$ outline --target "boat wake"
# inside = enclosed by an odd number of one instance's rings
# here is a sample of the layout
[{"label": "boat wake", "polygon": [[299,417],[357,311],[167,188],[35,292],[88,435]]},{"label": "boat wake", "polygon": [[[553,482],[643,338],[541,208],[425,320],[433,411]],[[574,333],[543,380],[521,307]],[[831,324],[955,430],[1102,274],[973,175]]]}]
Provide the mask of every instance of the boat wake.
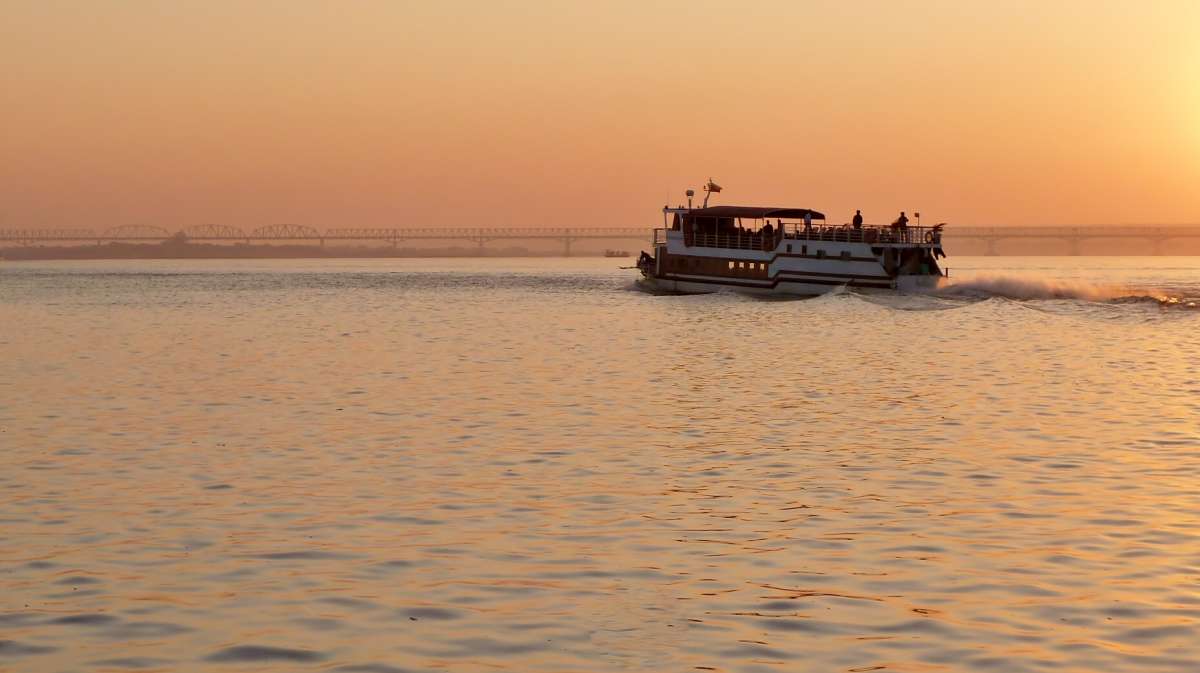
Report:
[{"label": "boat wake", "polygon": [[982,276],[962,281],[952,281],[933,290],[934,294],[946,297],[983,298],[999,297],[1016,300],[1038,300],[1071,299],[1090,301],[1110,301],[1135,296],[1137,292],[1119,286],[1015,276]]},{"label": "boat wake", "polygon": [[949,282],[929,291],[931,295],[948,299],[982,299],[1001,298],[1018,301],[1055,300],[1072,300],[1099,303],[1155,303],[1162,306],[1189,308],[1197,308],[1196,300],[1166,291],[1145,289],[1118,285],[1108,285],[1077,281],[1049,279],[1025,276],[978,276],[966,280]]}]

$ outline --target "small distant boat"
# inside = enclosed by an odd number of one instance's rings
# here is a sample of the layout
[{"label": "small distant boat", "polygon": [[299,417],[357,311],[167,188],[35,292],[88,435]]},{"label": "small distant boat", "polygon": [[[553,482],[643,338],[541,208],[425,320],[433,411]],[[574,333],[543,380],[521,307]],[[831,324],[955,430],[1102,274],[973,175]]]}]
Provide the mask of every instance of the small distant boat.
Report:
[{"label": "small distant boat", "polygon": [[[664,227],[654,230],[653,253],[642,252],[636,264],[642,275],[637,285],[652,292],[695,294],[714,292],[724,288],[748,294],[814,296],[838,287],[871,290],[900,290],[935,287],[945,275],[937,261],[946,255],[942,248],[942,224],[931,227],[910,227],[900,221],[892,225],[827,226],[824,213],[809,209],[738,206],[708,206],[708,194],[700,208],[691,207],[694,191],[688,190],[688,206],[663,207]],[[704,191],[714,194],[722,189],[710,180]]]},{"label": "small distant boat", "polygon": [[623,250],[606,249],[604,252],[604,257],[609,258],[622,258],[631,256],[630,252]]}]

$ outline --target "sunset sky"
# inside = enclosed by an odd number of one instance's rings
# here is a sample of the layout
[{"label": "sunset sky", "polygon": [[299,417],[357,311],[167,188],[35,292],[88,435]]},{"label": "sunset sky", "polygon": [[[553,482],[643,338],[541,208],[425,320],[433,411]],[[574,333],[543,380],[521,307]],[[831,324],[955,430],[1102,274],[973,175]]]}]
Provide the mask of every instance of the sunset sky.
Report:
[{"label": "sunset sky", "polygon": [[661,205],[711,176],[726,187],[721,203],[813,206],[840,223],[861,207],[869,221],[889,221],[898,210],[920,210],[928,220],[972,224],[1200,223],[1200,2],[970,1],[572,2],[100,0],[5,0],[0,5],[0,228],[155,224],[169,228],[209,222],[250,227],[287,221],[318,226],[635,226],[657,224]]}]

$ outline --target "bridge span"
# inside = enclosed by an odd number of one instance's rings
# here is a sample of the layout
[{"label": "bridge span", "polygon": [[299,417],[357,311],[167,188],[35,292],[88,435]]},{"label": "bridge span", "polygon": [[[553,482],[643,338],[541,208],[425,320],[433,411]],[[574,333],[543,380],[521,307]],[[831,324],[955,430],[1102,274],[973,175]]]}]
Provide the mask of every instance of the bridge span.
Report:
[{"label": "bridge span", "polygon": [[486,243],[499,240],[550,240],[562,243],[565,255],[570,255],[573,243],[583,240],[650,240],[652,229],[647,227],[567,228],[558,227],[540,228],[489,227],[461,228],[410,227],[406,228],[334,228],[322,230],[299,224],[276,224],[245,230],[235,226],[210,224],[189,227],[173,232],[161,227],[148,225],[127,225],[98,231],[79,228],[39,229],[0,229],[0,245],[23,246],[51,243],[61,244],[76,243],[161,243],[169,241],[212,243],[315,243],[323,247],[328,242],[357,242],[380,241],[398,247],[401,242],[434,240],[447,241],[470,241],[482,249]]},{"label": "bridge span", "polygon": [[[372,227],[319,229],[301,224],[274,224],[246,230],[232,225],[207,224],[187,227],[176,231],[153,225],[128,225],[99,230],[80,228],[34,229],[0,229],[0,246],[27,246],[45,244],[93,243],[99,245],[112,242],[159,243],[170,241],[212,243],[315,243],[323,247],[327,242],[359,242],[378,241],[398,247],[401,242],[437,240],[473,242],[481,251],[488,242],[507,240],[550,240],[562,243],[564,254],[570,255],[573,243],[584,240],[651,240],[653,227],[562,228],[504,227],[449,228],[419,227],[380,228]],[[989,255],[997,254],[997,242],[1009,240],[1054,240],[1066,242],[1072,255],[1079,255],[1083,241],[1105,239],[1138,239],[1151,242],[1154,254],[1162,254],[1169,242],[1185,239],[1200,239],[1200,225],[960,226],[948,225],[945,230],[947,246],[959,241],[982,241]]]},{"label": "bridge span", "polygon": [[1071,255],[1080,255],[1083,241],[1107,239],[1134,239],[1151,242],[1155,256],[1163,254],[1165,245],[1169,242],[1184,239],[1200,239],[1200,225],[1099,225],[1077,226],[960,226],[946,225],[945,236],[948,246],[956,241],[967,240],[983,241],[988,255],[997,255],[997,242],[1008,240],[1040,240],[1050,239],[1066,242]]}]

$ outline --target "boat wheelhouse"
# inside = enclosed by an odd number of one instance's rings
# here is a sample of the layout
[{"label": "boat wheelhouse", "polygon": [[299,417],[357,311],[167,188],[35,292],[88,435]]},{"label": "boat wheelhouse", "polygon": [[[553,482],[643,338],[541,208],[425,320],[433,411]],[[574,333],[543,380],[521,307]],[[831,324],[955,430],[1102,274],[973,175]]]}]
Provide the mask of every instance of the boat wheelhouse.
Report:
[{"label": "boat wheelhouse", "polygon": [[[937,259],[946,256],[941,245],[943,224],[925,228],[898,222],[891,225],[829,225],[823,213],[810,209],[736,206],[706,206],[691,208],[690,200],[694,193],[688,190],[689,205],[663,209],[664,226],[654,231],[653,254],[642,252],[637,265],[643,275],[638,284],[652,291],[680,293],[711,293],[724,287],[753,294],[814,296],[840,286],[871,290],[901,290],[934,285],[944,276]],[[710,181],[705,191],[716,192],[721,189]]]}]

